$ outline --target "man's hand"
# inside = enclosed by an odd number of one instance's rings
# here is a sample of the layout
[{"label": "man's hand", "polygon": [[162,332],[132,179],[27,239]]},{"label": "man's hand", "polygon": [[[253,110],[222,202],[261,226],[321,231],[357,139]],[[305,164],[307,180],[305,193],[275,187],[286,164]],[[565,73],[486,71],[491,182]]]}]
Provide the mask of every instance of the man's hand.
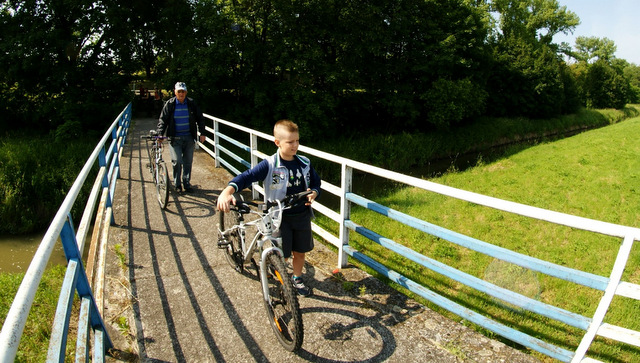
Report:
[{"label": "man's hand", "polygon": [[204,143],[206,140],[206,136],[201,134],[199,137],[199,139],[200,143]]}]

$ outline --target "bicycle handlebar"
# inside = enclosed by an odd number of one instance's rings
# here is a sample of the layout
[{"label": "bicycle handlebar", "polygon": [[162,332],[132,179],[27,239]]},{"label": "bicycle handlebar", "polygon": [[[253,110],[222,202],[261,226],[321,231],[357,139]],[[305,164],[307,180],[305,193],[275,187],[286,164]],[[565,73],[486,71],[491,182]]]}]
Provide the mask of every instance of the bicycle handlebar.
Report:
[{"label": "bicycle handlebar", "polygon": [[262,208],[261,211],[265,212],[272,207],[280,205],[282,210],[291,208],[298,205],[301,201],[306,201],[304,198],[312,193],[312,191],[305,191],[286,196],[279,204],[277,201],[269,201],[264,204],[259,204],[242,200],[243,199],[236,198],[236,205],[231,205],[230,209],[238,212],[244,214],[250,213],[249,206],[253,206],[257,208]]},{"label": "bicycle handlebar", "polygon": [[[284,210],[286,208],[291,208],[297,206],[299,202],[306,201],[304,198],[312,193],[312,191],[308,190],[287,196],[281,201]],[[270,200],[267,204],[267,209],[273,206],[277,206],[279,203]]]},{"label": "bicycle handlebar", "polygon": [[156,140],[163,140],[168,138],[165,136],[158,135],[156,130],[150,130],[149,133],[149,135],[141,135],[140,137],[141,139]]}]

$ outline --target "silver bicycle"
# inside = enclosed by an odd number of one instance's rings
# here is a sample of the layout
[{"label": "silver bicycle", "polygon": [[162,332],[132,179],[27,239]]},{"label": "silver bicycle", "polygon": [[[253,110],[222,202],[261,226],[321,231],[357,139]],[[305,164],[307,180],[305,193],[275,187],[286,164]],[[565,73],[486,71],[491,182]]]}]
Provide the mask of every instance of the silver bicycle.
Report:
[{"label": "silver bicycle", "polygon": [[[282,201],[278,201],[261,204],[243,201],[240,195],[236,194],[236,206],[231,205],[231,211],[226,213],[219,211],[219,232],[218,247],[225,251],[226,258],[229,263],[237,272],[242,273],[246,265],[250,263],[257,269],[260,278],[265,307],[272,328],[282,346],[289,351],[297,351],[303,343],[303,324],[297,294],[293,287],[290,275],[287,271],[282,250],[282,241],[280,237],[274,237],[281,224],[283,211],[307,201],[306,197],[312,191],[306,191],[289,196]],[[259,267],[254,258],[256,251],[260,256]],[[258,217],[250,221],[244,220],[250,216]]]},{"label": "silver bicycle", "polygon": [[167,208],[169,192],[170,182],[167,168],[163,159],[162,154],[163,150],[161,141],[167,139],[166,137],[158,135],[156,130],[150,130],[149,135],[140,137],[145,139],[147,152],[149,161],[146,165],[153,176],[153,180],[156,187],[157,199],[162,209]]}]

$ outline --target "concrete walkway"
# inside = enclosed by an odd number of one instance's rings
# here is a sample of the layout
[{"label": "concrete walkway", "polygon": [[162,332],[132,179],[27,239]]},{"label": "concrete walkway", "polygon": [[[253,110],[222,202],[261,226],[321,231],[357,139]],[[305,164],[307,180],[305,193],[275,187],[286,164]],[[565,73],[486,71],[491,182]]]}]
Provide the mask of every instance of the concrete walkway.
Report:
[{"label": "concrete walkway", "polygon": [[[330,274],[337,263],[337,256],[320,243],[310,255],[303,275],[315,293],[312,297],[300,298],[304,325],[304,343],[298,353],[289,353],[280,346],[270,328],[263,306],[259,283],[253,270],[241,276],[231,268],[216,245],[216,197],[231,177],[224,169],[216,168],[210,156],[201,150],[196,151],[192,180],[195,190],[192,194],[171,193],[168,209],[162,212],[157,202],[151,175],[146,167],[146,151],[139,137],[155,127],[156,119],[135,119],[121,161],[121,177],[117,185],[114,206],[115,225],[110,228],[105,311],[104,318],[115,346],[110,361],[175,362],[522,362],[533,362],[537,360],[500,342],[492,340],[442,316],[400,294],[355,267],[343,269],[346,284]],[[167,148],[164,160],[171,160]]]}]

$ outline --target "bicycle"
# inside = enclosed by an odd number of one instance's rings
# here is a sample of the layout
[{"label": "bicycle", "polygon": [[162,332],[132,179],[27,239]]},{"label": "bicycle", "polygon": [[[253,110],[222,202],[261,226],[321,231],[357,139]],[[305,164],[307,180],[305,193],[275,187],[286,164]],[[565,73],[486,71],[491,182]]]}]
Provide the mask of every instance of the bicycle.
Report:
[{"label": "bicycle", "polygon": [[168,172],[162,156],[163,149],[161,141],[167,139],[167,137],[161,136],[158,135],[156,130],[150,130],[149,135],[140,137],[146,140],[146,147],[149,159],[149,163],[146,165],[153,176],[153,180],[156,187],[157,199],[162,209],[166,209],[168,202],[170,183]]},{"label": "bicycle", "polygon": [[[242,273],[246,264],[251,263],[256,268],[261,282],[264,304],[272,329],[281,345],[288,351],[296,351],[301,347],[303,340],[303,324],[297,294],[293,287],[291,278],[286,268],[282,250],[282,237],[274,237],[274,233],[278,231],[281,223],[283,211],[306,201],[306,197],[312,191],[305,191],[288,196],[282,201],[269,202],[261,204],[243,201],[241,196],[237,194],[236,205],[231,205],[231,211],[226,213],[219,210],[219,231],[218,248],[225,250],[225,256],[230,265],[238,272]],[[256,252],[260,252],[260,265],[258,266],[253,256]],[[245,221],[245,215],[253,215],[258,217],[251,221]],[[251,238],[246,234],[254,232],[256,234]]]}]

